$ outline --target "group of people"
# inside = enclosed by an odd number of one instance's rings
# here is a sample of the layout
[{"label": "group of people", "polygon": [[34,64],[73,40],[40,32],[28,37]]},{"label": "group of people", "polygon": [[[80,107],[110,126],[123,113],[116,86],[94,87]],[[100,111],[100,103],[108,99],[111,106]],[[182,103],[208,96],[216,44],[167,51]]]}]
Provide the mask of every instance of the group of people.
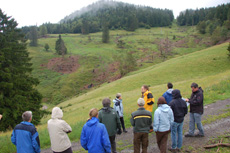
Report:
[{"label": "group of people", "polygon": [[[177,152],[181,150],[183,139],[183,123],[185,115],[188,113],[188,105],[190,105],[190,114],[189,131],[184,137],[204,137],[204,132],[203,127],[201,122],[201,118],[203,113],[203,90],[196,83],[192,83],[191,87],[192,91],[192,96],[188,99],[182,98],[180,90],[174,89],[172,83],[167,83],[168,90],[157,100],[157,108],[154,113],[154,119],[152,119],[152,111],[155,100],[147,85],[143,85],[141,89],[142,93],[141,98],[137,99],[138,110],[132,113],[130,120],[133,130],[134,135],[133,139],[134,149],[134,153],[140,153],[141,149],[143,153],[147,153],[148,144],[149,142],[148,137],[151,132],[155,131],[158,146],[161,153],[165,153],[167,150],[167,142],[169,133],[171,133],[171,138],[172,142],[170,150],[172,152]],[[92,108],[89,113],[89,117],[82,129],[80,140],[82,147],[90,153],[116,153],[116,135],[122,133],[122,128],[124,133],[127,133],[124,122],[122,96],[119,92],[113,102],[113,108],[111,107],[111,100],[108,98],[103,99],[102,103],[103,108],[98,111],[96,108]],[[23,121],[14,128],[11,138],[12,143],[16,145],[18,153],[22,153],[26,152],[31,153],[40,153],[40,145],[38,133],[32,122],[32,111],[25,111],[22,116]],[[51,144],[51,148],[54,153],[72,153],[71,142],[69,139],[68,135],[72,130],[69,124],[62,120],[63,114],[62,110],[58,107],[53,107],[51,118],[48,122],[48,128]],[[199,131],[199,133],[195,135],[195,123]]]}]

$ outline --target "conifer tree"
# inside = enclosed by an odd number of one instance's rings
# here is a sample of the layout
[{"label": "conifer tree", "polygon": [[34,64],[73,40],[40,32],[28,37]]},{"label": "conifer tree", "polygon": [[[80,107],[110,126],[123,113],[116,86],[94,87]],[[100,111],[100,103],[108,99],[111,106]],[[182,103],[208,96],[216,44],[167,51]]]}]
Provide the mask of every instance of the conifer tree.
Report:
[{"label": "conifer tree", "polygon": [[108,24],[104,23],[102,27],[102,42],[104,43],[108,43],[110,38],[109,33],[109,31]]},{"label": "conifer tree", "polygon": [[47,33],[47,29],[45,25],[42,25],[40,28],[40,36],[45,37]]},{"label": "conifer tree", "polygon": [[42,96],[34,87],[39,84],[39,81],[31,76],[32,66],[30,62],[29,54],[27,50],[26,41],[24,35],[17,27],[17,22],[12,18],[3,13],[0,8],[0,69],[0,112],[3,116],[0,126],[0,131],[4,131],[9,128],[13,128],[14,126],[22,121],[22,113],[29,110],[33,112],[33,118],[32,122],[35,124],[39,123],[42,117],[43,113],[40,109]]},{"label": "conifer tree", "polygon": [[135,14],[130,14],[127,19],[127,30],[130,31],[135,31],[138,27],[138,20]]},{"label": "conifer tree", "polygon": [[89,34],[89,23],[87,19],[83,18],[82,23],[81,30],[82,34]]},{"label": "conifer tree", "polygon": [[38,35],[37,28],[38,27],[35,26],[31,27],[30,32],[30,37],[29,35],[30,41],[30,46],[37,46],[38,44]]},{"label": "conifer tree", "polygon": [[109,24],[107,20],[109,18],[107,16],[103,15],[102,18],[102,42],[104,43],[108,43],[110,38],[109,33]]},{"label": "conifer tree", "polygon": [[59,38],[56,42],[56,44],[55,49],[58,55],[63,55],[63,57],[66,53],[67,55],[67,49],[65,45],[63,40],[62,39],[60,34],[59,37]]},{"label": "conifer tree", "polygon": [[46,43],[44,47],[47,52],[49,49],[49,45]]}]

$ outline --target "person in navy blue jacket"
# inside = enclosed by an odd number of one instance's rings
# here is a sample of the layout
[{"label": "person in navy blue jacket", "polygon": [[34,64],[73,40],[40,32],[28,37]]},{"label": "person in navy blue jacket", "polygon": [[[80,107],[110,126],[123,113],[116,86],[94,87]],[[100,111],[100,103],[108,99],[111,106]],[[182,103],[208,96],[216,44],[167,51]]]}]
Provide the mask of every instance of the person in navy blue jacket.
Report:
[{"label": "person in navy blue jacket", "polygon": [[111,153],[111,146],[108,133],[104,124],[100,123],[98,119],[98,110],[94,108],[90,110],[89,115],[90,117],[87,122],[83,127],[81,135],[81,143],[82,147],[86,150],[88,150],[88,153]]},{"label": "person in navy blue jacket", "polygon": [[12,133],[11,140],[14,145],[16,145],[17,151],[17,153],[40,153],[40,144],[38,132],[36,130],[35,126],[31,123],[30,123],[32,120],[32,113],[31,111],[27,111],[23,113],[22,117],[23,121],[15,127]]}]

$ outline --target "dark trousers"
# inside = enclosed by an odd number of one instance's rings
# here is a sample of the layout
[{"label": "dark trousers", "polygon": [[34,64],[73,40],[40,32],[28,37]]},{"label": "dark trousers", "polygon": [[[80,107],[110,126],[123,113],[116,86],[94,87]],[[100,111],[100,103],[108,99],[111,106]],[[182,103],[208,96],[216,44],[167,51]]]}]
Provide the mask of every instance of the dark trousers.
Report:
[{"label": "dark trousers", "polygon": [[70,148],[69,148],[66,150],[62,152],[57,152],[53,151],[53,153],[73,153],[72,150],[71,146]]},{"label": "dark trousers", "polygon": [[109,136],[109,138],[110,140],[112,153],[117,153],[116,150],[116,142],[115,141],[116,135],[112,136]]},{"label": "dark trousers", "polygon": [[124,132],[125,129],[124,118],[122,117],[120,117],[120,121]]},{"label": "dark trousers", "polygon": [[156,135],[157,143],[161,153],[166,153],[167,147],[168,134],[170,133],[170,129],[169,131],[163,132],[156,132]]},{"label": "dark trousers", "polygon": [[142,153],[147,153],[148,141],[148,133],[144,133],[140,132],[141,133],[134,133],[134,141],[133,139],[134,146],[134,153],[140,153],[140,145],[142,145]]}]

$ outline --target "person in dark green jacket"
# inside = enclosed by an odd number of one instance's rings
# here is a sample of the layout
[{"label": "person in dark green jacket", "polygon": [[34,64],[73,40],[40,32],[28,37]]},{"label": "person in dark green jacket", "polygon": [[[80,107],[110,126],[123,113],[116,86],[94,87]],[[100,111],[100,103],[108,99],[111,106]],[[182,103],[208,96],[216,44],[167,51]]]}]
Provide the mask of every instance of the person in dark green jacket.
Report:
[{"label": "person in dark green jacket", "polygon": [[105,126],[109,135],[110,143],[111,143],[112,153],[117,153],[116,150],[116,141],[115,143],[116,134],[120,134],[122,133],[121,128],[120,118],[115,110],[111,107],[110,108],[111,102],[112,101],[108,98],[106,98],[102,100],[103,107],[99,112],[98,118],[100,123],[103,123]]},{"label": "person in dark green jacket", "polygon": [[134,145],[134,153],[140,153],[140,144],[142,144],[142,153],[147,153],[148,141],[148,135],[150,128],[150,127],[152,123],[152,116],[151,112],[148,111],[144,109],[145,102],[143,98],[139,98],[137,102],[139,107],[139,109],[131,114],[131,118],[130,120],[132,127],[133,125],[134,137],[133,141]]}]

